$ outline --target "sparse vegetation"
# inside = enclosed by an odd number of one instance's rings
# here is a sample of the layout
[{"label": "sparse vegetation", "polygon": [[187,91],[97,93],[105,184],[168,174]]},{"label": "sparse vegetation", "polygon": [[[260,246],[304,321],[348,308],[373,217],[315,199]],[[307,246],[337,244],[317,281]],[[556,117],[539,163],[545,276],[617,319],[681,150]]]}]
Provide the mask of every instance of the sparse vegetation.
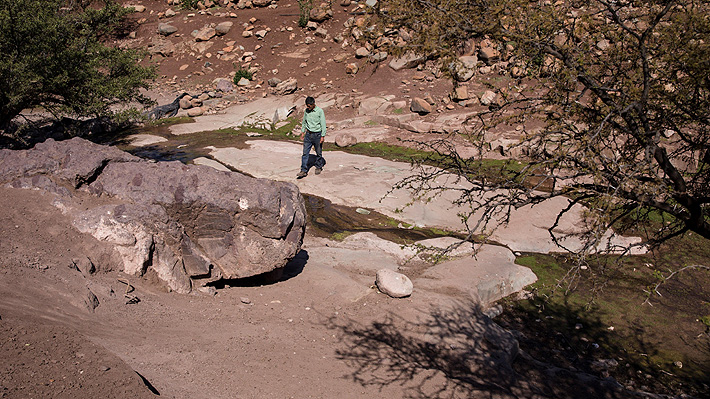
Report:
[{"label": "sparse vegetation", "polygon": [[349,236],[353,234],[354,234],[354,232],[348,231],[341,231],[337,232],[334,232],[329,238],[335,241],[342,241]]},{"label": "sparse vegetation", "polygon": [[309,21],[310,17],[310,12],[313,8],[313,0],[298,0],[299,9],[299,13],[298,26],[302,28],[306,27]]},{"label": "sparse vegetation", "polygon": [[180,8],[186,10],[194,10],[198,8],[198,6],[199,0],[180,0]]},{"label": "sparse vegetation", "polygon": [[235,74],[233,80],[234,84],[238,84],[241,79],[244,78],[251,81],[253,78],[253,73],[248,69],[247,69],[240,67],[235,72]]}]

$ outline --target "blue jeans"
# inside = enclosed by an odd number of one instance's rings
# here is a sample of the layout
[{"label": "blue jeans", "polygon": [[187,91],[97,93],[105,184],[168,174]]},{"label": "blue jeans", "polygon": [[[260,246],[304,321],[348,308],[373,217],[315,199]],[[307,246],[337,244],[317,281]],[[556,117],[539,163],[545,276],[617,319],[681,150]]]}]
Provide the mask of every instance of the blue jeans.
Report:
[{"label": "blue jeans", "polygon": [[325,161],[322,155],[322,146],[320,141],[321,137],[321,132],[307,132],[304,137],[303,146],[303,151],[301,167],[301,171],[308,172],[309,168],[309,156],[311,148],[314,148],[316,153],[315,168],[321,168],[325,165]]}]

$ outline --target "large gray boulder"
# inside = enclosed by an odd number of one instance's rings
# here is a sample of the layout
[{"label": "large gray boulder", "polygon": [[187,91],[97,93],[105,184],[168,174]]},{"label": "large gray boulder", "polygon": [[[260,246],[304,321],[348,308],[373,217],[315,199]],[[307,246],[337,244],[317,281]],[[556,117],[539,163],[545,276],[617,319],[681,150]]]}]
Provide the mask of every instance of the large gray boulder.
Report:
[{"label": "large gray boulder", "polygon": [[[101,146],[79,138],[61,142],[49,140],[25,151],[0,150],[0,184],[11,187],[41,190],[57,196],[54,204],[71,217],[75,228],[101,241],[110,243],[122,261],[121,270],[132,275],[142,275],[151,270],[173,291],[188,293],[195,287],[219,280],[248,277],[274,271],[281,268],[300,251],[305,227],[305,204],[298,189],[294,184],[253,178],[200,165],[185,165],[179,162],[152,162],[138,158],[113,147]],[[87,207],[85,203],[100,204]],[[84,201],[88,196],[95,200]]]}]

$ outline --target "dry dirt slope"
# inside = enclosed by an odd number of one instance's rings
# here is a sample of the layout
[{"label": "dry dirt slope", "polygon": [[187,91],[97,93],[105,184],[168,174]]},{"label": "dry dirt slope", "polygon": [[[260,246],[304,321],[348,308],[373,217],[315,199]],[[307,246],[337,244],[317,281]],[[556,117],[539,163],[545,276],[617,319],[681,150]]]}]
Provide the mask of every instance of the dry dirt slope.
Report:
[{"label": "dry dirt slope", "polygon": [[[242,99],[254,99],[269,93],[268,80],[274,77],[283,80],[297,78],[299,90],[315,97],[327,93],[358,93],[370,96],[383,95],[395,95],[401,98],[430,94],[438,101],[444,100],[453,86],[447,79],[433,79],[431,72],[411,70],[394,71],[387,66],[391,57],[380,63],[370,63],[367,58],[357,58],[354,52],[365,43],[356,42],[344,25],[348,19],[363,17],[355,2],[348,6],[341,6],[339,2],[332,2],[333,17],[318,25],[328,33],[325,38],[316,36],[314,31],[298,26],[299,5],[297,1],[277,1],[277,8],[258,8],[234,9],[216,8],[199,12],[186,11],[158,0],[143,0],[130,3],[147,6],[145,12],[133,14],[135,38],[116,41],[116,45],[149,48],[159,36],[157,32],[159,23],[167,23],[179,29],[176,33],[164,38],[174,44],[175,50],[169,57],[154,53],[143,62],[158,66],[159,76],[153,93],[163,104],[184,90],[197,95],[203,90],[213,89],[212,81],[217,78],[227,78],[237,70],[243,68],[254,68],[258,69],[250,86],[238,90]],[[227,34],[199,43],[191,36],[192,31],[230,21],[233,25]],[[250,31],[269,30],[264,38],[241,36],[246,29]],[[346,73],[347,63],[358,64],[359,72],[354,75]],[[169,18],[160,17],[169,8],[178,14]],[[205,51],[194,46],[210,43]],[[333,38],[340,35],[346,40],[336,43]],[[243,54],[250,54],[248,60]]]},{"label": "dry dirt slope", "polygon": [[77,331],[77,326],[87,321],[91,314],[88,307],[88,282],[75,270],[70,269],[72,257],[85,254],[84,237],[77,233],[50,202],[50,198],[31,191],[2,188],[0,192],[0,255],[0,347],[0,397],[17,398],[137,397],[152,397],[141,378],[116,355],[87,339],[85,335]]}]

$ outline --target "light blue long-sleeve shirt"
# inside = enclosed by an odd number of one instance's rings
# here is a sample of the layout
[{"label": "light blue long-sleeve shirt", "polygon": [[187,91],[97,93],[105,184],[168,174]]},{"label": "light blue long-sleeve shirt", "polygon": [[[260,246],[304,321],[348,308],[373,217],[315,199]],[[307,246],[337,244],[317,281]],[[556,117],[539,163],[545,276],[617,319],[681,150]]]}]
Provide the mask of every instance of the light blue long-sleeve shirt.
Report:
[{"label": "light blue long-sleeve shirt", "polygon": [[309,113],[307,109],[304,113],[302,124],[302,133],[305,133],[307,131],[316,132],[320,132],[322,137],[326,135],[326,124],[324,112],[320,107],[316,106]]}]

